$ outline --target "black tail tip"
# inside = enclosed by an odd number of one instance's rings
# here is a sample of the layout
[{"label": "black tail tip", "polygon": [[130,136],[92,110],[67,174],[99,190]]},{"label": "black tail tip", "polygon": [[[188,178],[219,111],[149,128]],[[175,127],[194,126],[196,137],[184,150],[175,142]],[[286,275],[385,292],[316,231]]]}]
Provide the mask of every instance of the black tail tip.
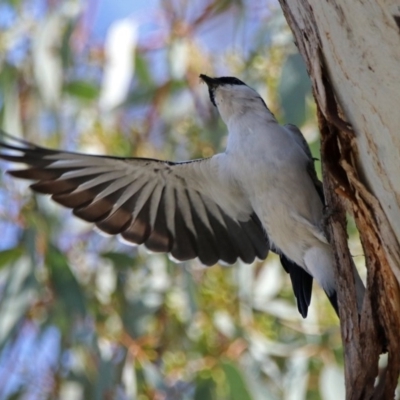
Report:
[{"label": "black tail tip", "polygon": [[337,293],[336,291],[331,294],[326,293],[327,296],[338,317],[339,317],[339,310],[337,297]]}]

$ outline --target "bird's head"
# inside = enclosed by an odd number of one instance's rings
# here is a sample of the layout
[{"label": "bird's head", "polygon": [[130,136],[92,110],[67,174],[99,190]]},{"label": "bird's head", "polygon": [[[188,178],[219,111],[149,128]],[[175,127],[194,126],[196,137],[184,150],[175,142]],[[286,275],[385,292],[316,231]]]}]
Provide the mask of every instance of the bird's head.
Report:
[{"label": "bird's head", "polygon": [[255,112],[260,110],[265,113],[266,105],[264,101],[256,91],[248,86],[236,77],[225,77],[213,78],[203,74],[200,74],[200,79],[207,84],[211,102],[217,107],[220,114],[225,123],[228,123],[232,116],[240,116],[250,111]]}]

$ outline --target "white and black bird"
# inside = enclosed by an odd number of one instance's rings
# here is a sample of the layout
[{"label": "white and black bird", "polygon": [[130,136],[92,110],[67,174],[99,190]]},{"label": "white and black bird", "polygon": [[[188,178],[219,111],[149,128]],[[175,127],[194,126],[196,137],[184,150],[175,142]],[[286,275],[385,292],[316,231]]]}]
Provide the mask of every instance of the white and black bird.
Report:
[{"label": "white and black bird", "polygon": [[[27,169],[8,171],[12,176],[37,181],[30,186],[35,191],[51,195],[53,200],[72,209],[75,215],[94,224],[101,230],[112,235],[120,235],[125,241],[146,246],[150,251],[170,253],[176,260],[183,261],[198,258],[203,264],[210,266],[220,261],[231,264],[239,258],[246,263],[252,263],[256,258],[265,259],[270,248],[280,255],[283,267],[290,275],[300,314],[306,317],[311,297],[313,277],[324,290],[337,312],[336,289],[333,254],[322,228],[324,202],[322,188],[316,176],[310,150],[300,131],[293,125],[280,126],[259,94],[235,77],[213,78],[200,74],[201,79],[208,85],[210,100],[217,108],[228,129],[226,151],[208,158],[179,163],[143,158],[122,158],[81,154],[44,148],[19,140],[0,142],[0,157],[9,161],[28,164]],[[355,271],[358,304],[362,302],[364,287],[359,276]]]}]

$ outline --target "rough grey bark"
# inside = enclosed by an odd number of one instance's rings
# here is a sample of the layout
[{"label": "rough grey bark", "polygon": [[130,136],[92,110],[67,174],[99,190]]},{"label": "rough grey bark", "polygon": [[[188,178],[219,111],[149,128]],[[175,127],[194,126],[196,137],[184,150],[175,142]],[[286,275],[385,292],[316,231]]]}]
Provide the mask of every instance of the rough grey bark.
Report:
[{"label": "rough grey bark", "polygon": [[[341,328],[345,357],[346,399],[393,399],[400,371],[400,106],[400,4],[390,0],[279,0],[287,20],[292,30],[299,50],[305,60],[312,82],[314,96],[317,104],[322,143],[321,150],[326,197],[331,210],[330,227],[331,241],[336,250]],[[348,249],[345,225],[345,210],[353,215],[360,233],[368,271],[366,296],[361,317],[357,314],[354,285],[351,269],[352,259]],[[380,371],[378,365],[379,354],[388,353],[387,367]]]}]

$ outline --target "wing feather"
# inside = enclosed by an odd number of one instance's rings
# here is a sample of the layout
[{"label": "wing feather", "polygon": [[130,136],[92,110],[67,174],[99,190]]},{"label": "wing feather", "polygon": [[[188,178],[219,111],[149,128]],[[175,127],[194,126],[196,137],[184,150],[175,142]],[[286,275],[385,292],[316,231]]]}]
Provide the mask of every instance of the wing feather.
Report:
[{"label": "wing feather", "polygon": [[175,228],[175,240],[171,250],[171,254],[175,259],[183,261],[189,260],[195,258],[199,254],[197,244],[193,222],[193,218],[190,212],[190,207],[189,202],[183,206],[182,198],[186,197],[185,193],[179,190],[175,190],[177,205],[175,208],[174,220]]},{"label": "wing feather", "polygon": [[84,183],[89,179],[95,179],[100,175],[96,174],[92,174],[94,175],[90,175],[78,178],[68,179],[47,180],[43,180],[33,184],[30,186],[33,190],[43,194],[50,194],[54,195],[59,194],[69,193],[73,192],[76,188]]},{"label": "wing feather", "polygon": [[198,257],[203,264],[209,266],[216,264],[221,259],[220,254],[217,248],[218,247],[211,227],[209,222],[203,202],[200,195],[196,192],[188,191],[188,196],[191,202],[191,213],[196,233],[195,238],[198,251]]},{"label": "wing feather", "polygon": [[232,242],[230,236],[225,233],[227,233],[227,229],[226,225],[222,223],[219,219],[215,218],[212,214],[209,215],[210,221],[216,240],[218,244],[220,261],[221,260],[229,264],[233,264],[240,255],[236,248]]},{"label": "wing feather", "polygon": [[99,191],[101,191],[107,188],[108,184],[107,182],[98,185],[94,187],[89,189],[70,192],[65,192],[60,194],[56,194],[52,196],[53,200],[66,207],[75,209],[89,205],[93,200]]},{"label": "wing feather", "polygon": [[95,197],[90,203],[85,206],[74,209],[73,213],[80,218],[92,223],[98,222],[104,219],[112,213],[113,209],[115,203],[118,199],[123,193],[126,188],[124,187],[111,193],[107,196]]},{"label": "wing feather", "polygon": [[217,156],[208,159],[179,163],[149,159],[96,156],[46,149],[17,139],[18,145],[0,142],[0,158],[10,162],[29,164],[26,169],[9,171],[12,176],[36,181],[30,186],[34,191],[51,195],[53,200],[72,209],[76,216],[94,224],[101,230],[112,235],[120,234],[125,241],[135,244],[145,244],[148,249],[157,252],[168,252],[177,260],[184,261],[198,257],[203,264],[212,265],[221,260],[227,263],[233,263],[239,258],[246,262],[252,262],[256,257],[265,258],[268,252],[269,246],[262,228],[255,222],[252,207],[244,201],[242,196],[236,197],[237,189],[233,190],[217,173],[222,158]]},{"label": "wing feather", "polygon": [[166,214],[165,192],[165,188],[163,188],[158,199],[158,205],[155,216],[155,220],[150,234],[145,243],[146,247],[150,250],[157,252],[170,252],[173,244],[173,239],[167,227]]}]

